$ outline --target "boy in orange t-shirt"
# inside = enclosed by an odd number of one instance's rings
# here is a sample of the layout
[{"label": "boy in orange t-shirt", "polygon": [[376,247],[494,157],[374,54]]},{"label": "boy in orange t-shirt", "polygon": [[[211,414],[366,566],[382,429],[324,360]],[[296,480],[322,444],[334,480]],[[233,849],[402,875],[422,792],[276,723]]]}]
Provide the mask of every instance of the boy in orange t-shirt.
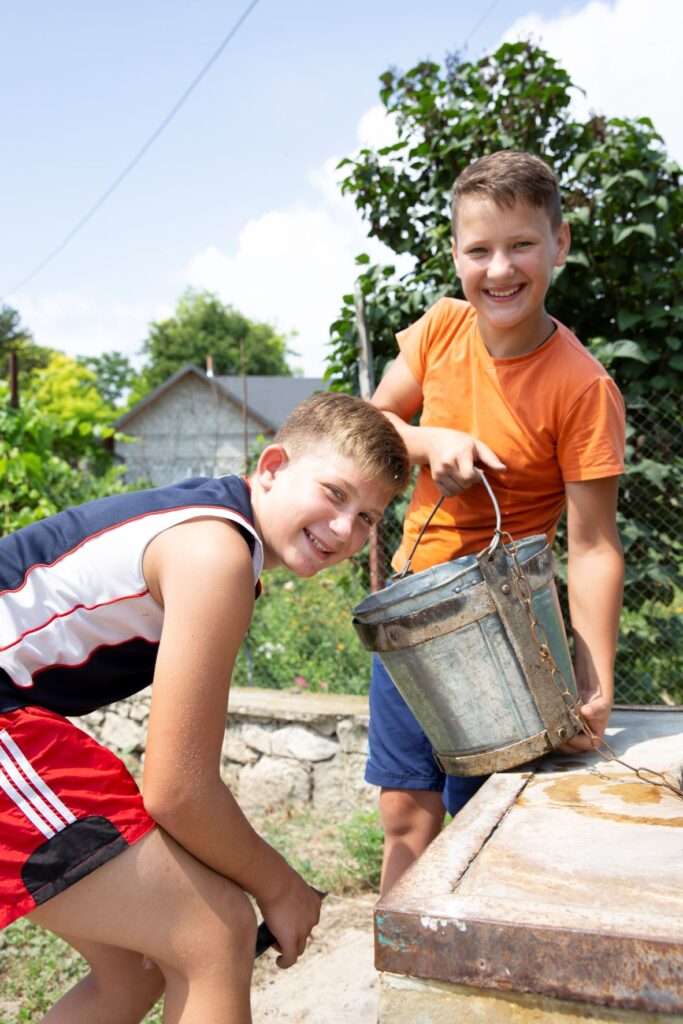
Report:
[{"label": "boy in orange t-shirt", "polygon": [[[567,328],[547,315],[545,301],[555,267],[563,266],[570,246],[570,228],[562,219],[558,183],[549,168],[536,156],[505,150],[477,160],[460,175],[453,188],[453,260],[467,301],[442,298],[421,319],[398,335],[400,351],[371,400],[398,429],[420,471],[393,566],[402,568],[424,521],[441,494],[447,497],[417,548],[411,567],[416,571],[484,548],[496,526],[492,505],[474,470],[475,463],[487,469],[501,507],[503,527],[516,539],[540,532],[553,538],[559,518],[567,510],[569,604],[575,645],[575,669],[583,714],[597,738],[604,734],[613,701],[613,669],[623,582],[623,558],[616,523],[618,476],[623,472],[624,406],[619,390],[604,369]],[[443,776],[434,762],[429,742],[376,657],[370,696],[370,737],[366,781],[381,786],[380,809],[385,835],[382,892],[386,892],[440,831],[445,807],[454,814],[482,781]],[[569,748],[586,750],[591,742],[583,735],[570,741]],[[420,408],[420,426],[409,425]]]}]

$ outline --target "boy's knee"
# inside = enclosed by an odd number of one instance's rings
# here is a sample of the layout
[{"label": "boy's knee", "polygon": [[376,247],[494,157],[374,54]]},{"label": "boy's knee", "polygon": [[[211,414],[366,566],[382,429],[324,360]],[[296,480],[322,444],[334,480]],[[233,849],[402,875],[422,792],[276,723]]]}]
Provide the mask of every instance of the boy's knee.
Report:
[{"label": "boy's knee", "polygon": [[399,837],[407,835],[415,831],[431,831],[439,828],[444,816],[443,802],[440,793],[428,791],[382,790],[380,806],[382,825],[387,836]]},{"label": "boy's knee", "polygon": [[243,954],[252,964],[256,939],[256,915],[247,895],[233,883],[220,878],[211,903],[203,902],[197,907],[197,913],[189,915],[186,921],[187,941],[183,946],[190,956],[197,955],[200,960],[215,959],[221,954],[233,960]]}]

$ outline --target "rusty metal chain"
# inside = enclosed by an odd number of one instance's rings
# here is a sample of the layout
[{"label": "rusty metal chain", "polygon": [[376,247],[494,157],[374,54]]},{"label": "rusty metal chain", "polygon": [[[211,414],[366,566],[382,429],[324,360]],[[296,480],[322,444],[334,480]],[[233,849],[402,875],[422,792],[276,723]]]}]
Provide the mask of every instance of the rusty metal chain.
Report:
[{"label": "rusty metal chain", "polygon": [[549,644],[545,629],[535,616],[532,600],[533,593],[528,579],[517,557],[516,545],[510,533],[498,529],[493,540],[503,541],[505,550],[511,557],[513,586],[518,599],[522,604],[529,620],[532,637],[537,646],[540,656],[550,669],[553,682],[559,689],[568,711],[569,716],[581,732],[588,736],[592,744],[592,748],[604,761],[617,763],[636,775],[641,782],[667,789],[683,800],[683,789],[670,781],[665,774],[646,767],[636,767],[621,759],[605,739],[597,737],[580,711],[580,702],[570,690],[562,672],[558,667]]}]

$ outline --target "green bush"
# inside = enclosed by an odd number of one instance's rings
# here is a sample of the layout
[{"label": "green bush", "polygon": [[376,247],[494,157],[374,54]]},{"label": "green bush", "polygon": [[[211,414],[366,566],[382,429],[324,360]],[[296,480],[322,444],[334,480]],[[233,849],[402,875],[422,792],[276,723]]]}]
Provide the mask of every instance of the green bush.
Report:
[{"label": "green bush", "polygon": [[291,687],[316,692],[363,694],[367,692],[370,672],[370,658],[357,639],[351,620],[351,610],[366,594],[357,569],[350,562],[334,567],[314,578],[303,580],[283,570],[276,570],[265,575],[263,594],[256,604],[251,626],[238,658],[233,676],[235,684],[281,689]]},{"label": "green bush", "polygon": [[10,408],[6,387],[0,382],[0,534],[6,534],[73,505],[127,489],[121,482],[122,469],[116,466],[102,442],[113,434],[113,429],[75,418],[63,420],[52,412],[45,412],[34,398],[26,398],[19,409]]},{"label": "green bush", "polygon": [[360,888],[375,890],[379,887],[381,872],[384,836],[377,811],[372,810],[359,810],[347,821],[340,825],[340,835],[346,856],[348,873]]},{"label": "green bush", "polygon": [[[622,614],[616,674],[617,680],[616,699],[645,704],[660,703],[678,705],[683,704],[683,592],[677,589],[671,602],[646,599],[638,609],[625,608]],[[626,687],[622,684],[624,679],[632,681]],[[622,695],[626,688],[627,696]]]}]

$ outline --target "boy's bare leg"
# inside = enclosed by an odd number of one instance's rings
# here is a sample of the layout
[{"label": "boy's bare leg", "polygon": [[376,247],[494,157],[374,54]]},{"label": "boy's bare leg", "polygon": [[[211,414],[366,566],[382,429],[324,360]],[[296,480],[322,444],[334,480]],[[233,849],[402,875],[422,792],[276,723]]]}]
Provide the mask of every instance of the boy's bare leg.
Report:
[{"label": "boy's bare leg", "polygon": [[51,1009],[43,1020],[45,1024],[127,1024],[138,1024],[160,997],[164,988],[164,978],[157,966],[150,963],[149,968],[143,967],[143,957],[138,953],[98,943],[79,940],[69,935],[60,936],[76,949],[87,961],[91,972],[79,982]]},{"label": "boy's bare leg", "polygon": [[[160,829],[154,830],[136,844],[33,912],[29,919],[94,951],[93,943],[135,953],[139,964],[142,954],[158,966],[165,983],[165,1024],[251,1024],[250,991],[256,932],[255,916],[248,899],[238,887],[200,863]],[[121,991],[103,985],[87,994],[101,999],[87,1019],[93,1023],[121,1021]],[[46,1019],[52,1024],[82,1024],[86,1019],[61,1014],[59,1003]],[[112,959],[106,969],[111,980],[114,963]],[[104,965],[101,961],[100,976],[104,977]]]},{"label": "boy's bare leg", "polygon": [[418,858],[441,831],[445,814],[441,793],[432,791],[388,789],[382,788],[380,795],[380,815],[384,831],[384,848],[380,890],[380,895],[385,895],[405,872]]}]

